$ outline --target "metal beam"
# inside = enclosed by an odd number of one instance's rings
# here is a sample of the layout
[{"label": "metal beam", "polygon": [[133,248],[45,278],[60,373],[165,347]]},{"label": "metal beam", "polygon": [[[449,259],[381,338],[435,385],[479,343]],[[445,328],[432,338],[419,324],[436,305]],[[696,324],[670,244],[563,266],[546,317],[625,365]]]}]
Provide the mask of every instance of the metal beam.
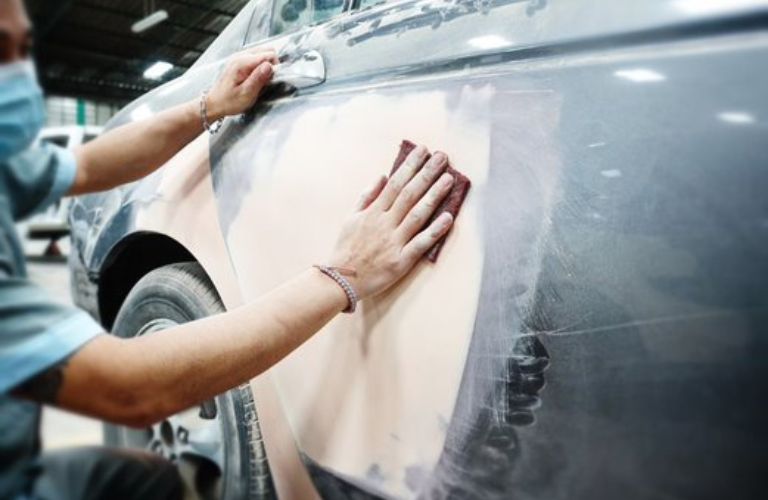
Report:
[{"label": "metal beam", "polygon": [[58,22],[67,12],[71,6],[73,0],[64,0],[59,2],[52,12],[46,13],[45,20],[42,25],[37,27],[36,33],[37,39],[45,39]]},{"label": "metal beam", "polygon": [[[163,3],[168,3],[173,4],[180,5],[184,7],[196,9],[209,11],[210,7],[192,2],[185,0],[163,0],[162,4]],[[233,13],[222,9],[214,8],[212,12],[216,13],[217,15],[228,16],[232,18],[236,16],[238,12]],[[243,2],[244,6],[247,2]]]},{"label": "metal beam", "polygon": [[60,43],[42,46],[39,55],[39,59],[43,66],[47,66],[51,62],[56,62],[60,61],[66,63],[71,62],[73,66],[81,68],[88,67],[106,68],[119,69],[127,74],[133,73],[139,77],[143,73],[145,63],[143,59],[131,58],[125,58],[79,47],[68,46]]},{"label": "metal beam", "polygon": [[140,36],[124,34],[120,32],[75,22],[71,20],[66,20],[60,24],[76,29],[99,34],[104,37],[110,37],[128,41],[132,43],[138,43],[155,48],[159,45],[172,48],[186,52],[193,52],[197,54],[202,54],[202,51],[195,47],[173,43],[169,43],[162,40]]},{"label": "metal beam", "polygon": [[[137,20],[136,14],[112,7],[109,7],[90,3],[86,1],[80,1],[76,2],[78,7],[109,13],[118,16],[131,20]],[[170,20],[166,20],[163,24],[169,25],[185,31],[191,31],[199,34],[216,37],[220,34],[218,32],[197,27],[180,24]]]},{"label": "metal beam", "polygon": [[110,85],[110,82],[101,80],[97,81],[92,81],[68,78],[64,79],[46,79],[44,78],[41,83],[48,93],[48,95],[58,95],[70,97],[78,97],[103,102],[105,101],[118,103],[122,105],[139,97],[152,89],[124,88]]}]

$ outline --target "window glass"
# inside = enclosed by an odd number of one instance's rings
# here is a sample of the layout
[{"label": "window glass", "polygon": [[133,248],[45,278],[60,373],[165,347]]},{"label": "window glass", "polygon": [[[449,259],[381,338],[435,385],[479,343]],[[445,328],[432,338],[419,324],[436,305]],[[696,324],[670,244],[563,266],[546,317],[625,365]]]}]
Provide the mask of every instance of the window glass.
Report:
[{"label": "window glass", "polygon": [[312,23],[321,23],[341,13],[343,9],[343,0],[314,0],[314,9]]},{"label": "window glass", "polygon": [[360,0],[360,2],[359,9],[363,9],[377,5],[385,3],[390,0]]},{"label": "window glass", "polygon": [[310,24],[310,15],[309,0],[276,0],[272,20],[272,35],[280,34],[280,33],[293,31],[303,26]]},{"label": "window glass", "polygon": [[294,31],[302,27],[323,22],[337,15],[342,13],[344,4],[343,0],[276,0],[273,14],[271,34],[274,35]]},{"label": "window glass", "polygon": [[67,147],[69,140],[69,136],[50,136],[41,138],[41,143],[46,144],[51,144],[65,148]]}]

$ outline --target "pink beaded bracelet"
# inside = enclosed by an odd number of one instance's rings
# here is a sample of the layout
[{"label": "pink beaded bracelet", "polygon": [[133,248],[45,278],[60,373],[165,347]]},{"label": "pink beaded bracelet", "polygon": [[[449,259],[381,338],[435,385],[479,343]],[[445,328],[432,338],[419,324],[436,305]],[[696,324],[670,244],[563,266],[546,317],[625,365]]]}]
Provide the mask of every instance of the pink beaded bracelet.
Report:
[{"label": "pink beaded bracelet", "polygon": [[357,294],[347,279],[342,275],[340,271],[344,271],[345,273],[355,275],[354,271],[322,265],[314,265],[314,267],[333,280],[341,287],[347,296],[349,304],[347,308],[342,311],[345,313],[353,313],[356,309],[357,303],[359,299]]}]

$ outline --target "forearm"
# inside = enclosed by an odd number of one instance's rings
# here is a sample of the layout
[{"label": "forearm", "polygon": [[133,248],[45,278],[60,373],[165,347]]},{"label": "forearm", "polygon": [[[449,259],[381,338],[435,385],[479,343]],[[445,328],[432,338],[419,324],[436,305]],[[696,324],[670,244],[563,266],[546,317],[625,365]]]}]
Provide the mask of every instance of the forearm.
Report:
[{"label": "forearm", "polygon": [[313,268],[255,302],[220,315],[130,340],[122,340],[111,337],[87,345],[69,361],[58,400],[59,406],[115,422],[140,427],[203,401],[251,379],[266,370],[304,342],[347,306],[347,298],[339,286]]},{"label": "forearm", "polygon": [[204,131],[199,111],[199,102],[195,100],[171,108],[149,118],[127,124],[112,130],[75,150],[78,167],[75,183],[69,194],[73,195],[106,190],[142,178],[151,173],[169,160],[180,150]]}]

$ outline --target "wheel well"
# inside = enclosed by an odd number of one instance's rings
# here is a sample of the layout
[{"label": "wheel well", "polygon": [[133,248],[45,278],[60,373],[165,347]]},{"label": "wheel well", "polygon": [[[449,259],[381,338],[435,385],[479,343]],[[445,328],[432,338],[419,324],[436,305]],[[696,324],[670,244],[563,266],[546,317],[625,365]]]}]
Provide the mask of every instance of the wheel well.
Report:
[{"label": "wheel well", "polygon": [[110,330],[121,306],[130,291],[141,278],[154,269],[170,264],[196,260],[192,254],[182,245],[168,236],[156,233],[140,232],[130,235],[117,244],[111,251],[101,267],[98,289],[98,304],[101,323]]}]

